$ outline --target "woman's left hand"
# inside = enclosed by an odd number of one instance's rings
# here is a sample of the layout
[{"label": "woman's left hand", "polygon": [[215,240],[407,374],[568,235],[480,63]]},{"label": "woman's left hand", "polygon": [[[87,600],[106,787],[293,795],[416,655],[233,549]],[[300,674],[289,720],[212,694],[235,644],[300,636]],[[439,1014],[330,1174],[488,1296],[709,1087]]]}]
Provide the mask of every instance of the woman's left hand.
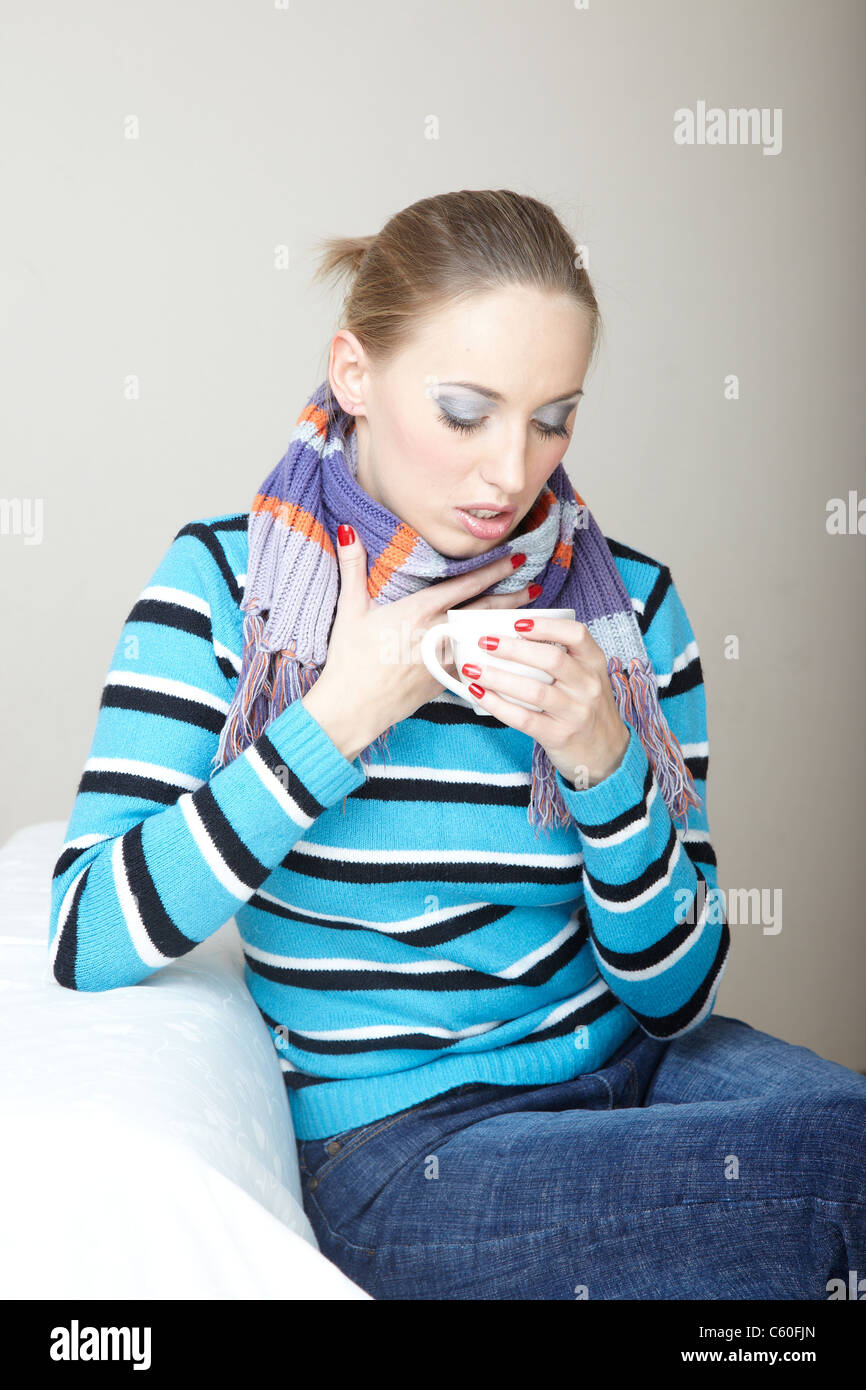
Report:
[{"label": "woman's left hand", "polygon": [[[582,789],[604,780],[620,765],[631,735],[617,708],[607,668],[607,657],[583,624],[572,618],[534,618],[530,629],[512,637],[499,634],[489,639],[496,642],[492,655],[538,668],[554,677],[554,684],[485,664],[486,649],[479,644],[476,657],[462,667],[462,674],[485,693],[478,697],[480,708],[537,741],[566,781]],[[540,713],[512,703],[498,691],[541,707]],[[522,615],[514,622],[525,622],[527,615]],[[565,648],[549,645],[555,641]]]}]

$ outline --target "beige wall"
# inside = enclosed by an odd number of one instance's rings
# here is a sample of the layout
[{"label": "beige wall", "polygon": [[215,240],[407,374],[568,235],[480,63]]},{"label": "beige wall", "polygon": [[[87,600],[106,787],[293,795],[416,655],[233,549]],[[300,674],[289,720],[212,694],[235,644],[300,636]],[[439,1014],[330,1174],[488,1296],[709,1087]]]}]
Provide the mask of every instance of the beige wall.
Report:
[{"label": "beige wall", "polygon": [[[374,232],[395,209],[434,192],[463,187],[512,187],[550,202],[586,247],[607,330],[601,359],[591,376],[566,466],[606,532],[670,564],[698,637],[708,694],[710,749],[709,813],[722,887],[782,890],[782,931],[738,925],[717,1008],[858,1069],[866,1068],[863,807],[864,759],[862,601],[866,537],[826,532],[827,499],[866,493],[863,464],[864,190],[860,173],[865,13],[860,1],[747,0],[721,5],[685,0],[592,0],[587,10],[563,0],[459,0],[266,4],[26,5],[4,6],[2,306],[5,312],[2,497],[43,507],[40,544],[11,529],[0,537],[3,627],[2,726],[6,743],[1,839],[30,822],[67,817],[93,731],[104,675],[123,620],[179,527],[190,519],[248,508],[257,485],[281,455],[310,388],[323,377],[340,295],[312,286],[312,246],[324,234]],[[699,105],[781,111],[781,144],[677,145],[674,111]],[[739,399],[725,399],[727,375],[739,377]],[[139,378],[140,399],[125,399],[127,376]],[[288,269],[274,265],[278,246],[288,246]]]}]

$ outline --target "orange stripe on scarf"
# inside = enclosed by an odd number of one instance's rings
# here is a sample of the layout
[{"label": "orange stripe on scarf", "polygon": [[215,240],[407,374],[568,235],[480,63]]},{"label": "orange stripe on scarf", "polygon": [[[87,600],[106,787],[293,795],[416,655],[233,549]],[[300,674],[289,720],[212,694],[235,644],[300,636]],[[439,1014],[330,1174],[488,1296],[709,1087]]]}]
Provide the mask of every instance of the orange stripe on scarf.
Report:
[{"label": "orange stripe on scarf", "polygon": [[394,533],[391,539],[371,568],[368,580],[368,589],[371,597],[375,598],[387,585],[395,571],[399,569],[412,550],[418,538],[418,533],[405,523],[401,523]]},{"label": "orange stripe on scarf", "polygon": [[336,557],[333,545],[327,531],[315,517],[297,503],[287,503],[276,497],[257,492],[250,511],[257,513],[270,513],[276,521],[288,529],[293,530],[319,545],[325,554]]}]

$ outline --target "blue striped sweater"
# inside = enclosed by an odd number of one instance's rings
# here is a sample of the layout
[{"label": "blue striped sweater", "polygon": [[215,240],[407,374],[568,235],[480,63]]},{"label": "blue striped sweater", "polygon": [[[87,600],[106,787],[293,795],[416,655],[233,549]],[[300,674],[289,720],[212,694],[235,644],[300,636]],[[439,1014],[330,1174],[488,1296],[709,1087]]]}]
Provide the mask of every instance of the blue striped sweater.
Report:
[{"label": "blue striped sweater", "polygon": [[604,781],[580,791],[555,773],[577,826],[534,830],[527,819],[533,741],[445,691],[393,727],[386,756],[367,768],[346,759],[299,699],[287,707],[239,757],[214,773],[211,763],[240,668],[243,590],[247,560],[247,516],[232,514],[188,523],[179,531],[125,620],[107,673],[92,740],[52,882],[49,953],[54,979],[65,987],[91,992],[135,984],[182,956],[234,916],[243,943],[246,983],[274,1042],[298,1139],[325,1137],[375,1120],[467,1082],[547,1085],[600,1067],[636,1027],[661,1040],[695,1029],[710,1014],[730,943],[706,816],[708,749],[703,676],[695,638],[668,567],[608,537],[657,676],[662,706],[703,799],[686,832],[673,824],[634,728],[621,765]]}]

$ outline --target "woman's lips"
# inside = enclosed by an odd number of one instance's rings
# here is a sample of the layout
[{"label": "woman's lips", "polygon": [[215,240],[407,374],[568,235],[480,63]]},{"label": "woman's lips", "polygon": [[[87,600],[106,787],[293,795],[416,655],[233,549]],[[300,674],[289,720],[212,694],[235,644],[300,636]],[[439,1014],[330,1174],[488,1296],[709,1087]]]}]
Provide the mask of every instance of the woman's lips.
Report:
[{"label": "woman's lips", "polygon": [[505,512],[499,517],[485,519],[475,516],[460,508],[455,508],[455,514],[462,525],[469,533],[480,539],[496,539],[505,533],[509,528],[516,513],[513,509]]}]

